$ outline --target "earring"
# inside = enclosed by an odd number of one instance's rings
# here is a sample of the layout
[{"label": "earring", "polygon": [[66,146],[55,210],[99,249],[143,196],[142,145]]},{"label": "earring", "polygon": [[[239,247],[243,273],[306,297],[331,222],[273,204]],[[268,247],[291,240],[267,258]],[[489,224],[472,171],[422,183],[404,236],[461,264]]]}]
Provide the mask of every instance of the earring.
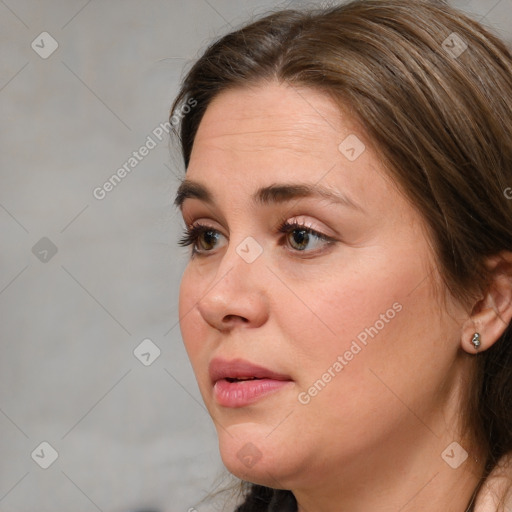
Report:
[{"label": "earring", "polygon": [[481,341],[480,334],[477,332],[475,332],[471,341],[476,351],[480,347],[481,343]]}]

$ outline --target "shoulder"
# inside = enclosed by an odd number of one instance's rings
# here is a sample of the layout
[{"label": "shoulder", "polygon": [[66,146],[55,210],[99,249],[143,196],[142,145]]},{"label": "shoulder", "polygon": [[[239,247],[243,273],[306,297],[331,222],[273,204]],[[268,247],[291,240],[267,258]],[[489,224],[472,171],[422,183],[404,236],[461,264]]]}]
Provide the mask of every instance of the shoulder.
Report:
[{"label": "shoulder", "polygon": [[505,456],[501,458],[497,465],[489,475],[483,484],[476,498],[474,512],[496,512],[501,509],[497,508],[501,500],[506,497],[503,510],[507,512],[512,510],[512,490],[508,488],[512,485],[512,451]]}]

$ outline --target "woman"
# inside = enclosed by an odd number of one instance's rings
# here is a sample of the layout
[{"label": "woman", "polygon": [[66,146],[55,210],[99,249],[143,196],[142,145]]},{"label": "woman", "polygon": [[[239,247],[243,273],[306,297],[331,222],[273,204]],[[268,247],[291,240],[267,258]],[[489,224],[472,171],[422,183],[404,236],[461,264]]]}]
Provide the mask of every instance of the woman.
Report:
[{"label": "woman", "polygon": [[508,454],[512,449],[512,201],[512,57],[503,43],[476,23],[443,3],[423,0],[360,0],[326,10],[277,12],[223,37],[209,48],[188,73],[170,114],[182,116],[179,134],[187,174],[175,197],[187,228],[180,245],[193,245],[180,287],[180,329],[203,398],[217,430],[221,455],[227,469],[242,480],[244,492],[238,511],[282,511],[321,512],[510,510]]}]

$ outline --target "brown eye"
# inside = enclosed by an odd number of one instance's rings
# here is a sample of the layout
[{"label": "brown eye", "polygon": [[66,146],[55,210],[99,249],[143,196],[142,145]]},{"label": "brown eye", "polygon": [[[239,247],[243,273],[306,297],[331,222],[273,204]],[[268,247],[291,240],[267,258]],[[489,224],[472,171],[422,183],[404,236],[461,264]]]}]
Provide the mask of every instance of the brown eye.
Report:
[{"label": "brown eye", "polygon": [[[317,248],[335,243],[334,239],[309,227],[304,224],[300,224],[297,222],[286,222],[280,226],[278,230],[286,235],[292,248],[299,252],[309,253],[315,252]],[[308,245],[313,245],[313,248],[307,249]]]},{"label": "brown eye", "polygon": [[223,235],[213,228],[212,227],[200,224],[195,225],[190,227],[186,226],[182,237],[177,244],[184,247],[187,246],[192,245],[192,255],[197,254],[202,254],[210,252],[215,248],[214,246],[216,242]]},{"label": "brown eye", "polygon": [[[288,239],[292,242],[291,243],[294,248],[301,251],[306,248],[310,239],[310,236],[308,231],[304,229],[296,229],[288,233],[292,236]],[[293,245],[297,243],[297,246]]]},{"label": "brown eye", "polygon": [[215,230],[210,229],[202,232],[197,236],[197,241],[201,243],[203,249],[208,251],[212,249],[215,242],[219,237]]}]

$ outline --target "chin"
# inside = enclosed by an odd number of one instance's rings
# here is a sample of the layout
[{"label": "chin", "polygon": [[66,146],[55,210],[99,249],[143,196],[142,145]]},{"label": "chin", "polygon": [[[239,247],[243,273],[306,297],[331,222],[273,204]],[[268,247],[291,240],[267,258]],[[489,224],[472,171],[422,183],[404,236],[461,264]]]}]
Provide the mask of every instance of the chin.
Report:
[{"label": "chin", "polygon": [[[297,468],[304,467],[296,448],[296,442],[291,446],[287,446],[283,439],[277,436],[272,440],[272,436],[268,437],[268,431],[262,432],[257,432],[257,425],[252,425],[248,430],[236,429],[236,433],[232,437],[226,432],[219,432],[219,449],[223,463],[230,473],[243,480],[270,487],[286,489],[291,475],[297,472]],[[293,460],[289,457],[293,453]]]}]

